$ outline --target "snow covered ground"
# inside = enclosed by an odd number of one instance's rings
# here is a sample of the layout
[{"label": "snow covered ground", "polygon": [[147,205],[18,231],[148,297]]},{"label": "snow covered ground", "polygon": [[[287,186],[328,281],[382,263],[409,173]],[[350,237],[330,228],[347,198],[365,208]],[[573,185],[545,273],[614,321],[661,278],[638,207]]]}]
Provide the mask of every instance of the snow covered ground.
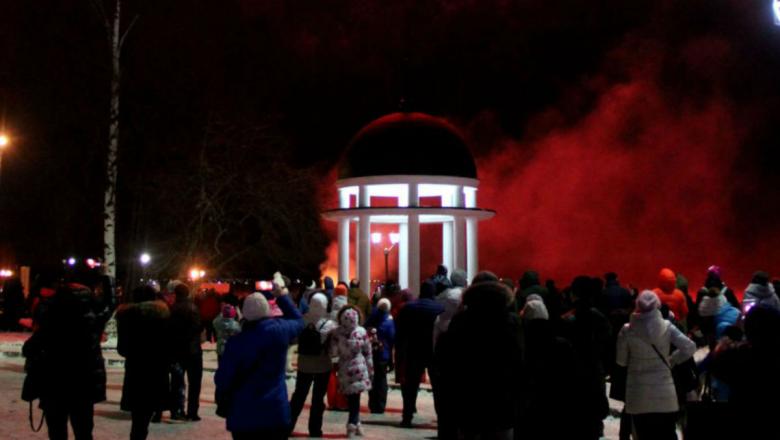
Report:
[{"label": "snow covered ground", "polygon": [[[45,428],[37,434],[30,430],[28,419],[28,404],[19,398],[24,376],[23,368],[24,360],[20,354],[21,346],[30,334],[18,333],[0,333],[0,425],[0,440],[46,439]],[[213,374],[216,367],[216,357],[213,344],[204,344],[204,372],[200,414],[203,420],[199,422],[168,421],[168,413],[164,414],[162,423],[151,425],[149,439],[180,439],[195,440],[230,439],[229,433],[225,429],[224,420],[215,416]],[[400,390],[394,387],[389,394],[387,412],[383,415],[369,414],[367,407],[367,396],[363,395],[362,420],[365,428],[367,440],[412,439],[426,439],[435,437],[435,415],[431,393],[423,390],[418,397],[418,411],[413,429],[403,429],[398,426],[401,418],[402,400]],[[108,400],[95,406],[95,439],[100,440],[129,439],[130,414],[119,410],[123,374],[122,359],[116,352],[112,341],[107,341],[104,347],[108,370]],[[326,411],[324,422],[325,438],[345,438],[345,425],[347,416],[346,412]],[[308,403],[298,421],[294,437],[302,438],[307,437]],[[610,416],[605,422],[607,439],[617,439],[619,421]],[[288,390],[292,392],[295,380],[291,377],[288,381]],[[611,402],[615,411],[619,410],[620,402]],[[36,410],[35,417],[41,415]]]}]

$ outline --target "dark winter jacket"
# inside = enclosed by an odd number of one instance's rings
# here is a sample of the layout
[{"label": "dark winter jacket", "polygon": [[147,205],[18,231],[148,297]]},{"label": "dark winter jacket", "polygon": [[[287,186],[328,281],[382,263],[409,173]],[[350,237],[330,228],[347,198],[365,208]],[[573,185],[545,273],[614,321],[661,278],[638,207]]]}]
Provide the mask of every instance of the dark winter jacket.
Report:
[{"label": "dark winter jacket", "polygon": [[469,297],[469,307],[453,318],[446,332],[441,335],[436,345],[436,364],[441,382],[439,388],[443,391],[442,398],[453,414],[459,429],[497,431],[515,427],[526,390],[520,383],[524,377],[523,356],[522,325],[518,316],[508,310],[512,293],[500,282],[484,282],[471,286],[463,295]]},{"label": "dark winter jacket", "polygon": [[169,367],[171,360],[169,332],[170,312],[166,303],[161,300],[155,300],[120,306],[116,314],[118,340],[117,345],[117,352],[125,358],[125,374],[122,392],[121,408],[127,411],[162,410],[165,406],[169,384],[168,379]]},{"label": "dark winter jacket", "polygon": [[332,303],[333,299],[333,295],[335,286],[333,279],[330,277],[326,276],[323,282],[325,295],[328,297],[329,303]]},{"label": "dark winter jacket", "polygon": [[528,397],[526,419],[527,421],[520,430],[521,438],[536,439],[555,439],[574,438],[570,423],[560,423],[562,414],[572,414],[576,409],[572,404],[572,399],[562,398],[569,395],[576,385],[570,370],[574,362],[573,348],[568,341],[554,335],[552,324],[547,320],[535,319],[524,322],[527,375],[526,385],[528,390]]},{"label": "dark winter jacket", "polygon": [[84,286],[75,283],[57,289],[56,293],[41,307],[37,329],[23,346],[23,354],[27,359],[36,358],[40,363],[43,374],[43,394],[41,398],[41,406],[45,409],[49,402],[70,402],[84,399],[94,404],[106,400],[106,375],[105,364],[100,345],[101,338],[108,317],[102,304],[94,299],[90,290]]},{"label": "dark winter jacket", "polygon": [[433,328],[436,317],[444,311],[443,306],[432,298],[425,298],[409,302],[401,308],[396,323],[396,364],[403,369],[407,362],[413,362],[424,365],[430,365],[433,355]]},{"label": "dark winter jacket", "polygon": [[198,309],[192,300],[188,298],[178,299],[171,307],[170,328],[172,341],[172,353],[175,360],[183,360],[190,356],[202,353],[201,342],[201,333],[203,328],[201,324],[200,313]]},{"label": "dark winter jacket", "polygon": [[366,322],[365,327],[377,329],[377,337],[381,342],[383,347],[381,352],[375,354],[377,360],[384,362],[390,362],[393,348],[395,343],[396,330],[394,321],[388,312],[376,309]]},{"label": "dark winter jacket", "polygon": [[267,318],[245,323],[242,332],[228,339],[222,359],[214,378],[218,393],[236,387],[230,412],[226,421],[227,429],[232,432],[247,432],[272,428],[287,428],[291,421],[290,409],[285,378],[287,351],[292,340],[296,338],[303,329],[304,323],[301,314],[287,296],[282,296],[277,299],[277,304],[283,312],[283,318]]}]

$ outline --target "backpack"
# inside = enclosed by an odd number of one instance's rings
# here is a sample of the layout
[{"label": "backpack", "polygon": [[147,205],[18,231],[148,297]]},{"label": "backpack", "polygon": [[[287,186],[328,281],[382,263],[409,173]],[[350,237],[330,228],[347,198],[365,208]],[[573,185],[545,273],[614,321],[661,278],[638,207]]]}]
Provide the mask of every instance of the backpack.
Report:
[{"label": "backpack", "polygon": [[318,329],[313,322],[308,324],[301,333],[298,338],[298,353],[302,355],[315,356],[321,355],[326,345],[322,343],[320,332],[327,321],[325,321]]}]

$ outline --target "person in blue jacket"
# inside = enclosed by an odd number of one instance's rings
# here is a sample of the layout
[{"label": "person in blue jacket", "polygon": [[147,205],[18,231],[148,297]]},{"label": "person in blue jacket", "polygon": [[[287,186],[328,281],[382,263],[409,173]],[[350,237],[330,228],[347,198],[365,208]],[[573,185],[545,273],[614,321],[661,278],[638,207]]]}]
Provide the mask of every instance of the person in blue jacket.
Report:
[{"label": "person in blue jacket", "polygon": [[387,298],[381,298],[376,309],[368,319],[366,323],[366,327],[371,335],[373,350],[374,374],[372,388],[369,392],[369,408],[372,413],[381,414],[385,412],[388,391],[387,372],[392,369],[390,365],[395,338],[395,324],[390,314],[391,304]]},{"label": "person in blue jacket", "polygon": [[304,328],[303,317],[288,296],[282,282],[273,292],[277,304],[283,313],[282,318],[272,319],[269,304],[265,294],[254,293],[246,298],[243,308],[244,321],[242,331],[227,342],[221,362],[215,375],[216,393],[232,393],[230,409],[226,418],[226,426],[234,440],[251,439],[284,439],[288,437],[291,415],[285,378],[287,350],[291,342]]}]

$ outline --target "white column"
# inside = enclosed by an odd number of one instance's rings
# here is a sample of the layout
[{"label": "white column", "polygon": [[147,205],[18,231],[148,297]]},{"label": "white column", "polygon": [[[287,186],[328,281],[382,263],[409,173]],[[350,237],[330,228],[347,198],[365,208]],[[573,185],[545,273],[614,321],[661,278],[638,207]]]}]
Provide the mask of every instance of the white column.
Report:
[{"label": "white column", "polygon": [[339,279],[348,282],[350,273],[349,257],[350,247],[350,222],[348,217],[339,219],[338,230],[338,244],[339,248],[338,257],[338,273]]},{"label": "white column", "polygon": [[[413,213],[409,215],[408,224],[408,288],[415,297],[419,297],[420,281],[420,234],[419,213]],[[409,184],[409,206],[413,208],[419,206],[418,187],[417,183]]]},{"label": "white column", "polygon": [[470,217],[466,219],[466,230],[467,252],[467,269],[468,281],[472,280],[479,270],[478,261],[478,224],[475,218]]},{"label": "white column", "polygon": [[[363,291],[370,295],[371,289],[371,263],[370,252],[371,248],[370,231],[370,218],[368,214],[360,214],[359,219],[358,248],[358,277]],[[366,186],[361,186],[359,190],[358,205],[361,208],[366,208],[370,206],[370,197],[368,192]]]},{"label": "white column", "polygon": [[453,222],[449,221],[442,222],[442,263],[449,269],[450,273],[453,269]]},{"label": "white column", "polygon": [[[466,239],[465,222],[462,216],[454,216],[452,232],[453,236],[452,240],[453,246],[453,266],[450,270],[458,269],[465,270],[466,268],[466,248],[465,237]],[[456,186],[454,206],[458,208],[463,208],[465,205],[465,200],[463,186]]]},{"label": "white column", "polygon": [[399,233],[400,237],[397,250],[398,254],[398,283],[401,288],[405,289],[409,287],[409,253],[408,255],[409,244],[408,225],[405,221],[399,224]]}]

